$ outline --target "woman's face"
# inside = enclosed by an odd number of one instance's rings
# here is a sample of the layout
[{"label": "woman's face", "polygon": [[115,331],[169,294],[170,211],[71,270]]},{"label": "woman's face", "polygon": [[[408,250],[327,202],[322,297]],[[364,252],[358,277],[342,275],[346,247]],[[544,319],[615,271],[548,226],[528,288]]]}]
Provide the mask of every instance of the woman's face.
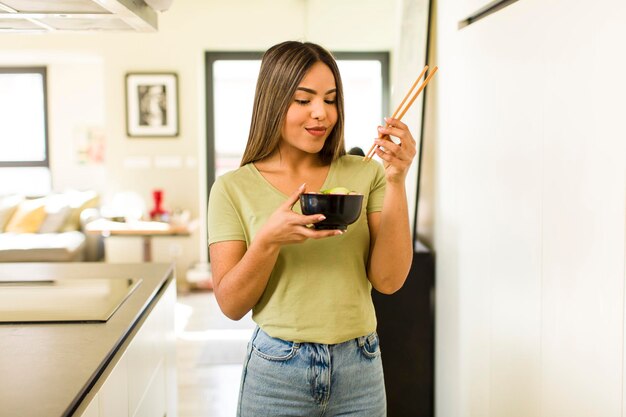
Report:
[{"label": "woman's face", "polygon": [[333,74],[327,65],[321,62],[317,62],[309,70],[297,88],[287,112],[286,118],[281,132],[282,136],[282,146],[288,146],[307,153],[318,153],[322,149],[326,139],[330,134],[337,121],[336,92],[336,84]]}]

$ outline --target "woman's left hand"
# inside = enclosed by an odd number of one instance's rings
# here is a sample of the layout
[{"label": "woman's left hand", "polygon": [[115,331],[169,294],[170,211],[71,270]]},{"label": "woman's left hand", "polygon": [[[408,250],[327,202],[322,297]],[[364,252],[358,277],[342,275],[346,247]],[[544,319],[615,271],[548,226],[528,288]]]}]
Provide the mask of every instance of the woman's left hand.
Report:
[{"label": "woman's left hand", "polygon": [[416,142],[413,137],[407,126],[399,120],[390,118],[385,118],[387,126],[379,126],[378,130],[381,135],[397,137],[401,143],[397,144],[387,138],[378,138],[374,141],[378,146],[376,149],[376,153],[383,161],[386,173],[387,182],[397,183],[404,182],[405,179],[416,152]]}]

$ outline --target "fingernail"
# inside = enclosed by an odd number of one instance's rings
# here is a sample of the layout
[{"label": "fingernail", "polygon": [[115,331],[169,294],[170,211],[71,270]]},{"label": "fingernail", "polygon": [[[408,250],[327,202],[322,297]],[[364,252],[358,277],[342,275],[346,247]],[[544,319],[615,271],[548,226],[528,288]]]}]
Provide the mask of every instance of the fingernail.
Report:
[{"label": "fingernail", "polygon": [[384,119],[387,123],[388,122],[392,119],[388,117],[384,117]]},{"label": "fingernail", "polygon": [[300,189],[304,189],[306,185],[306,183],[304,183],[298,188]]},{"label": "fingernail", "polygon": [[381,131],[385,130],[384,129],[384,127],[382,126],[378,126],[378,130]]},{"label": "fingernail", "polygon": [[323,215],[320,215],[319,218],[320,221],[322,221],[326,219],[327,218]]},{"label": "fingernail", "polygon": [[345,231],[341,230],[337,230],[335,234],[337,235],[341,235],[345,233]]}]

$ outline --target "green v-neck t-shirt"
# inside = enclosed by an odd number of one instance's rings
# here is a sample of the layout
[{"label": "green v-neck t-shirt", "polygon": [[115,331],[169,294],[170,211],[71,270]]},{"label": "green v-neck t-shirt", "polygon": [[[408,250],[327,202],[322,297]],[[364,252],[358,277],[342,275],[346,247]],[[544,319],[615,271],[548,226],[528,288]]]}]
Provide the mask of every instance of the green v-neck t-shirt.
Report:
[{"label": "green v-neck t-shirt", "polygon": [[[382,210],[385,187],[385,178],[383,166],[375,161],[364,162],[360,156],[345,155],[332,162],[322,189],[341,186],[364,195],[362,211],[358,220],[349,226],[345,234],[323,239],[309,239],[304,242],[282,246],[264,292],[252,311],[253,320],[270,336],[290,341],[330,344],[340,343],[376,331],[376,317],[371,295],[371,286],[366,273],[370,242],[367,214]],[[268,182],[252,163],[218,177],[211,190],[209,200],[208,223],[209,244],[225,241],[245,241],[248,247],[268,218],[288,197]],[[298,201],[293,208],[296,213],[302,212]]]}]

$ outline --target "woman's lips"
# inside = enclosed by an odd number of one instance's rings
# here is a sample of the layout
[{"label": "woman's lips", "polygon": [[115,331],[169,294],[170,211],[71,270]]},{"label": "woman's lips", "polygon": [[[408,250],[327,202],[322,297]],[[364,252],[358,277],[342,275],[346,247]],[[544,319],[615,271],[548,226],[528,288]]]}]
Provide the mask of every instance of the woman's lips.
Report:
[{"label": "woman's lips", "polygon": [[327,129],[324,127],[312,127],[308,128],[304,128],[312,135],[317,136],[323,136],[326,132]]}]

